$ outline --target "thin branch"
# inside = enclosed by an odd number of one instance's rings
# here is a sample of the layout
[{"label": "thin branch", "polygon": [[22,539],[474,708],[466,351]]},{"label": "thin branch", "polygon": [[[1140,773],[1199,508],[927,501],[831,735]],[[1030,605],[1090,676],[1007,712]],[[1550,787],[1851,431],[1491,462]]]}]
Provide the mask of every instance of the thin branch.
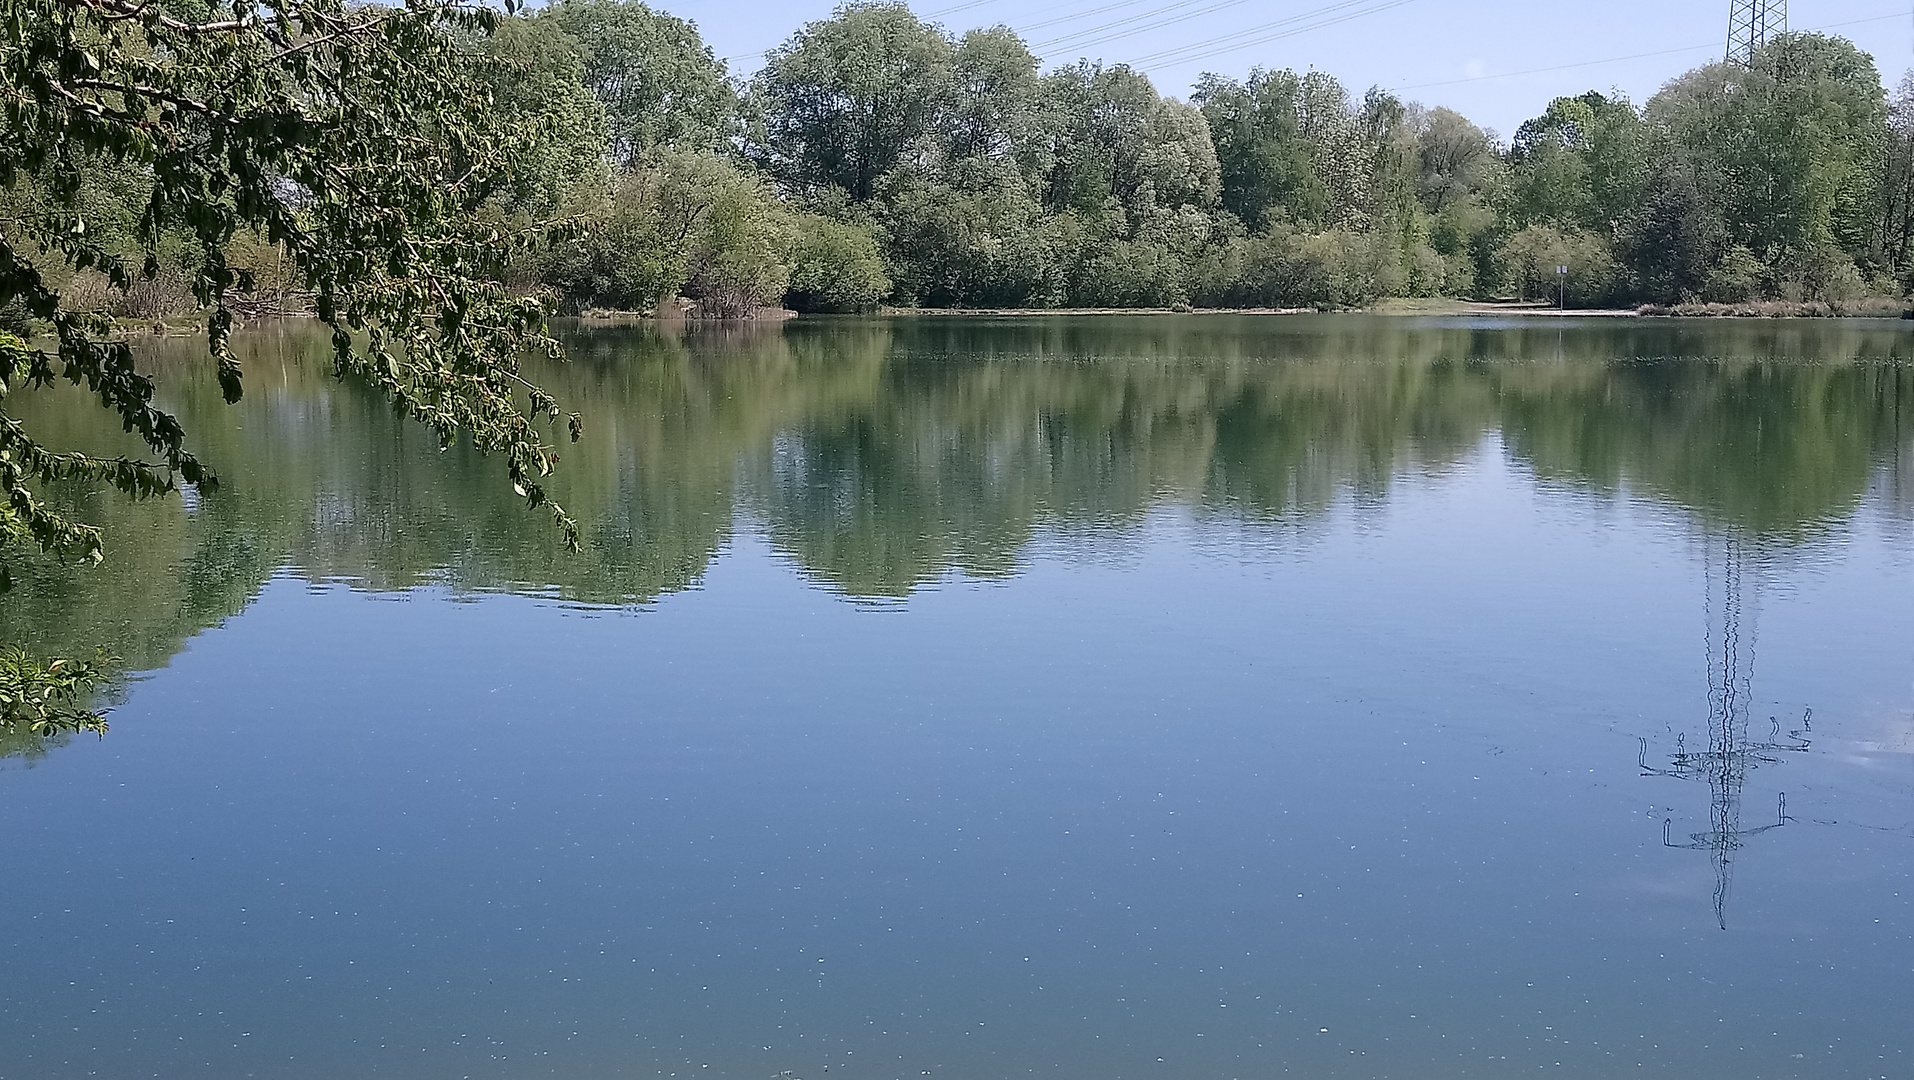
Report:
[{"label": "thin branch", "polygon": [[115,20],[133,18],[141,19],[175,32],[194,36],[224,34],[252,26],[254,21],[248,17],[218,22],[198,23],[185,22],[162,14],[148,14],[150,0],[137,4],[128,3],[123,0],[59,0],[69,8],[84,8],[104,17]]}]

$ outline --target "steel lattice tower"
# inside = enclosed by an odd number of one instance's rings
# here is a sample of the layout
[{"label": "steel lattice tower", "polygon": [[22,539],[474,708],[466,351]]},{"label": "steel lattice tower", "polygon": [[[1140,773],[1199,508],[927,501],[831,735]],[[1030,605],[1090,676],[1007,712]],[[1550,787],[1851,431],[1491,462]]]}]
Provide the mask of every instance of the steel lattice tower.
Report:
[{"label": "steel lattice tower", "polygon": [[1756,51],[1773,37],[1787,32],[1787,0],[1731,0],[1726,58],[1730,63],[1750,64]]}]

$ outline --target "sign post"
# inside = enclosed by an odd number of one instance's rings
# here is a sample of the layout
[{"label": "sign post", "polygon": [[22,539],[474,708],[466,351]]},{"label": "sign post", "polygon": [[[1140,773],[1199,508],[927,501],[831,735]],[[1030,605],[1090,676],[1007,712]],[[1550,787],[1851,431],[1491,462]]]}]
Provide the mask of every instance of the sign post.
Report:
[{"label": "sign post", "polygon": [[1568,270],[1567,265],[1558,265],[1558,308],[1565,311],[1565,287]]}]

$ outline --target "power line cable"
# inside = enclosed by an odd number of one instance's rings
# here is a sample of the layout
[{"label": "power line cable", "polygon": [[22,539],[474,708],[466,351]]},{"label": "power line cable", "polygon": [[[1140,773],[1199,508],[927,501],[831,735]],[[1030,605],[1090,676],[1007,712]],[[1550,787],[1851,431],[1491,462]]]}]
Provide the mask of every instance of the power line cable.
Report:
[{"label": "power line cable", "polygon": [[[1376,14],[1415,2],[1415,0],[1345,0],[1344,3],[1235,33],[1148,54],[1130,61],[1134,65],[1180,63],[1190,63],[1260,45]],[[1293,25],[1301,19],[1338,13],[1332,17],[1320,18],[1305,25]]]},{"label": "power line cable", "polygon": [[[1032,30],[1045,28],[1138,5],[1151,0],[1114,0],[1041,22],[1012,29],[1021,36]],[[918,15],[920,19],[926,21],[993,3],[1001,0],[970,0],[964,3]],[[758,52],[732,55],[720,58],[725,63],[761,58],[769,55],[776,47]],[[1077,0],[1038,8],[1028,14],[1043,14],[1074,6]],[[1181,2],[1194,2],[1194,0],[1181,0]]]},{"label": "power line cable", "polygon": [[[1454,85],[1560,71],[1701,50],[1720,48],[1720,42],[1716,41],[1688,46],[1538,68],[1391,87],[1391,92]],[[1801,32],[1829,30],[1850,26],[1906,18],[1907,12],[1896,13],[1843,21],[1805,28]]]},{"label": "power line cable", "polygon": [[[1200,4],[1204,0],[1180,0],[1167,6],[1069,33],[1033,44],[1032,49],[1048,49],[1084,39],[1098,39],[1080,42],[1084,45],[1095,44],[1103,40],[1112,40],[1184,21],[1217,11],[1238,6],[1251,0],[1213,0],[1206,6],[1166,18],[1161,18],[1174,12]],[[1104,38],[1097,38],[1103,31],[1131,26],[1130,30]],[[1139,23],[1151,23],[1145,26],[1135,26]]]},{"label": "power line cable", "polygon": [[[1120,2],[1103,4],[1080,11],[1035,23],[1026,24],[1018,29],[1019,34],[1059,25],[1129,7],[1134,7],[1149,0],[1120,0]],[[1038,9],[1030,14],[1041,14],[1071,5],[1065,4]],[[1149,13],[1146,13],[1138,18],[1147,17]]]},{"label": "power line cable", "polygon": [[[1159,20],[1150,24],[1074,42],[1073,48],[1084,48],[1172,26],[1218,9],[1235,6],[1241,0],[1222,0],[1209,7]],[[1377,0],[1341,0],[1325,7],[1295,14],[1243,31],[1249,33],[1294,24],[1324,15],[1375,2]],[[1170,52],[1210,44],[1208,41],[1188,46],[1180,46]],[[1056,42],[1044,42],[1043,46],[1050,46]]]},{"label": "power line cable", "polygon": [[976,8],[999,2],[1001,0],[967,0],[969,1],[923,14],[920,18],[927,20]]},{"label": "power line cable", "polygon": [[1553,72],[1646,58],[1720,48],[1719,41],[1702,44],[1608,58],[1519,71],[1466,77],[1455,79],[1391,87],[1390,92],[1443,86]]},{"label": "power line cable", "polygon": [[[1135,66],[1192,63],[1405,6],[1415,0],[1344,0],[1338,3],[1229,34],[1147,54],[1128,61]],[[1395,86],[1391,91],[1430,88],[1559,71],[1716,48],[1718,41],[1700,44],[1519,71]],[[1075,43],[1079,49],[1175,25],[1217,10],[1236,6],[1248,0],[1220,0],[1205,8],[1170,16],[1159,21]],[[1179,0],[1171,5],[1097,27],[1031,45],[1033,52],[1109,29],[1170,14],[1202,0]],[[1137,5],[1146,0],[1118,0],[1013,30],[1019,34]],[[1819,31],[1907,17],[1905,11],[1826,24],[1804,29]],[[929,19],[995,3],[1001,0],[972,0],[920,16]],[[725,63],[768,56],[772,49],[722,58]],[[1062,4],[1036,10],[1035,15],[1069,6]],[[1318,21],[1295,25],[1313,18]]]}]

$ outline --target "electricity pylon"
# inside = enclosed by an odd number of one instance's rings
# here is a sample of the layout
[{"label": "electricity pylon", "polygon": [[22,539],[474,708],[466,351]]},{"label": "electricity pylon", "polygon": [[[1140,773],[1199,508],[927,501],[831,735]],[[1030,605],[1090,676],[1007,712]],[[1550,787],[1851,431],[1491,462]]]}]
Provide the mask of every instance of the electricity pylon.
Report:
[{"label": "electricity pylon", "polygon": [[1725,536],[1719,560],[1711,550],[1704,559],[1708,616],[1707,651],[1709,682],[1706,750],[1689,751],[1684,734],[1680,736],[1669,766],[1650,765],[1647,739],[1641,739],[1639,762],[1644,776],[1663,776],[1705,783],[1710,790],[1710,826],[1707,831],[1690,833],[1686,844],[1674,840],[1672,819],[1664,821],[1663,845],[1710,852],[1715,874],[1714,909],[1719,927],[1725,931],[1736,858],[1746,839],[1784,825],[1789,820],[1784,792],[1778,797],[1775,823],[1746,828],[1742,821],[1742,802],[1749,771],[1763,764],[1776,764],[1781,753],[1808,751],[1812,712],[1805,713],[1801,727],[1782,735],[1778,719],[1771,718],[1771,729],[1765,740],[1751,737],[1753,633],[1744,634],[1747,592],[1743,577],[1743,555],[1739,539]]},{"label": "electricity pylon", "polygon": [[1731,0],[1726,56],[1728,62],[1746,65],[1751,64],[1756,51],[1773,37],[1787,32],[1787,0]]}]

